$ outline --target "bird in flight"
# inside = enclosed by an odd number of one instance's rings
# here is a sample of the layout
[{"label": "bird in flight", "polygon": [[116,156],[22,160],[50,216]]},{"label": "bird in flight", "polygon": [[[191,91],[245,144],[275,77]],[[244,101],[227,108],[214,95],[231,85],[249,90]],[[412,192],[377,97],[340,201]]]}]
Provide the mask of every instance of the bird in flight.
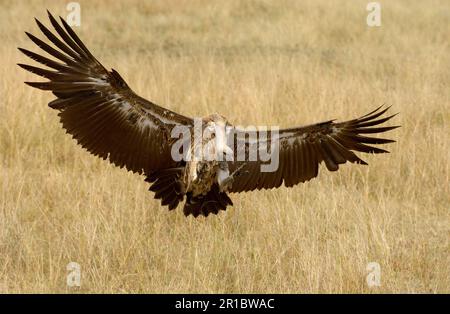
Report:
[{"label": "bird in flight", "polygon": [[160,199],[162,204],[172,210],[185,200],[183,214],[195,216],[215,214],[233,204],[228,194],[255,190],[277,188],[283,185],[290,187],[318,176],[319,164],[323,162],[329,171],[335,171],[345,162],[367,164],[354,153],[387,153],[388,151],[372,145],[390,143],[394,140],[368,136],[368,134],[383,133],[399,126],[379,126],[395,115],[384,115],[389,108],[382,106],[369,113],[358,118],[342,122],[331,120],[305,126],[261,132],[233,126],[226,118],[218,114],[212,114],[200,119],[191,118],[162,107],[137,95],[114,69],[108,70],[95,58],[67,23],[60,16],[60,23],[48,12],[54,33],[36,19],[37,25],[54,47],[27,32],[26,36],[50,56],[45,56],[22,48],[18,49],[27,56],[48,68],[43,68],[25,64],[17,64],[22,68],[47,79],[47,82],[24,82],[30,86],[50,91],[57,97],[47,105],[57,111],[63,128],[84,148],[91,153],[120,167],[145,176],[156,199]]}]

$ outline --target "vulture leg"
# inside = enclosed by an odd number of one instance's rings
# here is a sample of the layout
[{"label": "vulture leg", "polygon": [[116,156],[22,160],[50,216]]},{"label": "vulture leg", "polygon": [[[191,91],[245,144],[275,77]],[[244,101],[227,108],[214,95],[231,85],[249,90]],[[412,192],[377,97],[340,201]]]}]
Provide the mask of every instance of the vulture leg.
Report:
[{"label": "vulture leg", "polygon": [[[229,190],[232,186],[232,184],[235,178],[240,176],[246,173],[248,173],[248,171],[241,171],[242,169],[247,163],[243,163],[237,168],[229,175],[224,178],[221,178],[220,173],[221,175],[221,168],[219,171],[218,182],[219,180],[219,188],[220,192],[225,192]],[[229,173],[227,168],[227,174]]]}]

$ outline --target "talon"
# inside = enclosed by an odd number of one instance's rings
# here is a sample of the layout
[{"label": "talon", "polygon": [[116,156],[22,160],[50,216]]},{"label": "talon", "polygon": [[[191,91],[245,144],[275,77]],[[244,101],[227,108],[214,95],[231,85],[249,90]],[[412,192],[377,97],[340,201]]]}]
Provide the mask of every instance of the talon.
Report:
[{"label": "talon", "polygon": [[222,181],[219,187],[219,188],[221,192],[225,192],[231,189],[233,182],[235,178],[247,173],[250,173],[247,170],[242,172],[242,168],[247,164],[245,163],[243,164],[242,164],[236,169],[227,177]]},{"label": "talon", "polygon": [[242,175],[242,174],[246,174],[250,172],[247,170],[243,172],[241,172],[242,168],[247,164],[245,163],[244,163],[242,164],[236,169],[235,170],[231,175],[231,176],[236,177],[238,177]]},{"label": "talon", "polygon": [[234,173],[234,177],[239,177],[245,174],[249,174],[250,172],[247,170],[243,171],[238,171]]},{"label": "talon", "polygon": [[231,189],[233,181],[234,181],[234,177],[233,176],[229,176],[223,181],[222,182],[219,187],[220,191],[221,192],[225,192]]}]

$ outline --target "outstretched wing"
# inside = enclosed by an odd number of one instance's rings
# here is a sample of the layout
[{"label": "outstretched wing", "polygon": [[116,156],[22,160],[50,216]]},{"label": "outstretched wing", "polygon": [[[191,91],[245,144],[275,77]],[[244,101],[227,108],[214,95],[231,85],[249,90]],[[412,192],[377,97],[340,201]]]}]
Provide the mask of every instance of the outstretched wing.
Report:
[{"label": "outstretched wing", "polygon": [[[259,148],[261,144],[269,146],[276,140],[279,148],[278,161],[278,166],[274,172],[261,172],[261,165],[269,163],[269,161],[264,162],[258,157],[256,161],[247,161],[239,171],[240,175],[236,176],[229,192],[240,192],[258,189],[267,189],[279,187],[283,183],[289,187],[309,180],[317,176],[320,162],[324,162],[329,171],[338,171],[339,165],[348,162],[362,164],[368,164],[358,157],[353,151],[368,153],[387,153],[388,151],[370,145],[381,144],[396,142],[392,140],[366,136],[362,134],[382,133],[396,128],[399,126],[377,126],[392,118],[394,115],[377,119],[389,109],[380,107],[370,113],[359,118],[344,122],[336,123],[332,120],[303,127],[280,130],[275,140],[268,137],[258,140],[251,144],[247,138],[244,148],[247,152],[256,144]],[[228,164],[232,172],[244,163],[240,161],[234,161]]]},{"label": "outstretched wing", "polygon": [[176,164],[170,156],[170,131],[176,125],[192,126],[193,120],[161,107],[136,95],[114,69],[110,71],[106,70],[89,51],[68,24],[61,17],[62,27],[48,11],[50,21],[60,38],[59,38],[36,19],[37,24],[42,32],[55,46],[54,48],[31,34],[26,33],[31,40],[43,50],[58,60],[53,60],[22,48],[18,49],[32,59],[50,68],[46,69],[24,64],[19,64],[22,68],[48,79],[48,82],[26,82],[26,84],[39,89],[52,91],[57,98],[49,103],[50,107],[60,111],[59,116],[63,126],[77,141],[82,146],[93,154],[110,161],[117,166],[126,168],[134,172],[149,174],[156,170],[172,167]]}]

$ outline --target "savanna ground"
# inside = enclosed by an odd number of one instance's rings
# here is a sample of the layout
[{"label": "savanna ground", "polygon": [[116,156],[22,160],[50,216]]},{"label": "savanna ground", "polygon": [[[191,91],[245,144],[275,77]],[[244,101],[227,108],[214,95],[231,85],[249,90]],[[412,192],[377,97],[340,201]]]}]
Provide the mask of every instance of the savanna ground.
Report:
[{"label": "savanna ground", "polygon": [[[66,1],[0,1],[0,174],[0,292],[281,292],[354,292],[358,293],[399,292],[450,292],[449,131],[450,105],[450,3],[446,1],[381,1],[382,26],[368,27],[365,1],[81,1],[81,26],[75,29],[97,58],[106,66],[117,69],[137,93],[162,105],[191,116],[202,116],[214,112],[222,112],[235,124],[295,126],[332,118],[347,119],[363,114],[384,103],[393,105],[392,112],[401,112],[392,123],[403,127],[389,133],[398,142],[387,147],[392,154],[363,156],[370,166],[344,165],[338,172],[330,173],[322,166],[318,179],[292,188],[232,195],[235,206],[217,216],[186,219],[181,210],[169,212],[154,199],[142,177],[128,173],[90,155],[78,146],[60,127],[56,113],[47,107],[51,94],[28,88],[22,81],[36,79],[15,65],[28,60],[15,47],[39,50],[25,37],[24,30],[40,35],[32,18],[36,16],[48,25],[45,9],[62,16],[67,16]],[[71,288],[66,285],[67,265],[70,261],[81,265],[81,288]],[[378,262],[381,267],[381,286],[369,288],[366,282],[368,262]]]}]

